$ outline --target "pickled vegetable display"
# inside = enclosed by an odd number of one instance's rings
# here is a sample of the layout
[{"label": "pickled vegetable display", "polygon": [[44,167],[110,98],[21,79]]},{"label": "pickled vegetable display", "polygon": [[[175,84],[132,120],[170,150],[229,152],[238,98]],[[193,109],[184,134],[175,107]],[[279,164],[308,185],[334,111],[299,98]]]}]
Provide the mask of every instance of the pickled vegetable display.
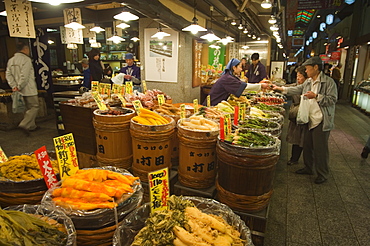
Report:
[{"label": "pickled vegetable display", "polygon": [[278,127],[278,124],[275,122],[261,119],[257,118],[248,118],[243,121],[239,123],[239,127],[244,128],[262,129],[269,128],[274,128]]},{"label": "pickled vegetable display", "polygon": [[263,147],[273,145],[274,141],[273,137],[269,136],[269,135],[251,131],[241,130],[236,130],[235,132],[227,136],[227,141],[232,142],[232,144],[248,147]]}]

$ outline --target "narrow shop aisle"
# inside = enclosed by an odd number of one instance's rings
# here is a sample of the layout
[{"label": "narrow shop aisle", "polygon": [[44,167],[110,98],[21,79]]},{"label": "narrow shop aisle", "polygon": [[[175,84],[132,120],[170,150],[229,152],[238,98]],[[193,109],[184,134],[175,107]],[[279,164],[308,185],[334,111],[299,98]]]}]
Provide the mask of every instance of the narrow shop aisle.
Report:
[{"label": "narrow shop aisle", "polygon": [[285,142],[288,121],[286,118],[282,139],[281,157],[278,163],[274,183],[274,192],[270,205],[270,210],[265,237],[264,245],[269,246],[290,245],[288,246],[317,245],[370,245],[370,158],[365,160],[361,158],[360,153],[370,133],[370,118],[351,106],[346,102],[338,102],[336,107],[335,128],[331,133],[329,141],[330,149],[330,175],[328,181],[320,185],[314,183],[315,176],[299,175],[293,173],[304,165],[301,157],[299,164],[291,166],[286,165],[292,147]]}]

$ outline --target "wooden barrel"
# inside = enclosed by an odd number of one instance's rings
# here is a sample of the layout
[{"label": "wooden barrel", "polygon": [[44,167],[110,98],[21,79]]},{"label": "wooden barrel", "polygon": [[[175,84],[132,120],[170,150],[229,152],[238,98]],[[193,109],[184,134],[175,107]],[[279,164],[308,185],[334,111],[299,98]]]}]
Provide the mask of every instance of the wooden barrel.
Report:
[{"label": "wooden barrel", "polygon": [[120,111],[124,111],[125,114],[119,115],[104,115],[102,110],[95,110],[94,115],[93,122],[95,130],[97,149],[97,160],[100,166],[113,166],[128,169],[132,166],[132,152],[131,135],[129,130],[130,126],[130,120],[135,114],[134,110],[126,108],[111,108]]},{"label": "wooden barrel", "polygon": [[164,116],[170,123],[163,125],[143,125],[131,120],[130,126],[130,130],[132,138],[133,159],[132,170],[135,176],[140,177],[140,180],[144,182],[148,182],[148,178],[147,176],[149,172],[155,171],[166,167],[171,168],[172,139],[174,134],[175,122],[171,117]]},{"label": "wooden barrel", "polygon": [[179,152],[179,168],[178,166],[179,181],[185,186],[193,188],[207,188],[214,185],[217,172],[216,163],[216,144],[219,131],[209,131],[189,130],[178,124]]},{"label": "wooden barrel", "polygon": [[235,210],[247,212],[254,212],[263,210],[268,204],[273,191],[272,186],[275,169],[276,164],[279,158],[280,144],[280,140],[274,137],[275,143],[272,147],[250,148],[230,144],[219,140],[216,148],[217,154],[218,174],[216,182],[217,194],[219,201],[226,204]]}]

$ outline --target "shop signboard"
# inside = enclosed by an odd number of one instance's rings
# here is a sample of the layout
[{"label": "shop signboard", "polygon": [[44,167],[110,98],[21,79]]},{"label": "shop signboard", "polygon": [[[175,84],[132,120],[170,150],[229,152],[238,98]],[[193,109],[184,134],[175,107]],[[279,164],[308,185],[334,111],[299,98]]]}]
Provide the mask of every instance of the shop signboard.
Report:
[{"label": "shop signboard", "polygon": [[335,51],[331,52],[331,60],[334,60],[339,61],[341,57],[341,52],[339,51]]},{"label": "shop signboard", "polygon": [[224,64],[225,62],[225,50],[226,50],[225,46],[220,46],[222,47],[218,49],[210,48],[209,47],[208,60],[208,64],[212,66],[217,69],[219,66],[219,64]]},{"label": "shop signboard", "polygon": [[298,0],[298,4],[297,9],[299,10],[314,9],[318,10],[319,9],[333,9],[343,7],[343,6],[345,3],[345,1],[343,0]]},{"label": "shop signboard", "polygon": [[9,37],[31,38],[35,38],[36,36],[33,17],[32,6],[29,1],[19,0],[5,0],[5,9],[7,13],[7,23],[9,31]]},{"label": "shop signboard", "polygon": [[96,32],[92,31],[89,30],[95,26],[95,24],[94,23],[90,23],[88,24],[84,24],[85,28],[83,30],[83,38],[88,38],[94,40],[96,40]]},{"label": "shop signboard", "polygon": [[193,72],[192,87],[196,87],[200,85],[201,83],[201,65],[202,52],[203,44],[197,41],[198,40],[193,40]]},{"label": "shop signboard", "polygon": [[[65,39],[66,43],[84,44],[83,43],[83,33],[82,29],[75,30],[70,28],[64,28],[65,32]],[[76,23],[82,24],[82,19],[81,12],[79,8],[74,8],[70,9],[65,9],[63,10],[64,18],[64,23],[67,24],[71,23],[73,21],[78,22]]]},{"label": "shop signboard", "polygon": [[300,38],[294,37],[292,39],[292,46],[295,47],[302,47],[304,44],[304,38]]}]

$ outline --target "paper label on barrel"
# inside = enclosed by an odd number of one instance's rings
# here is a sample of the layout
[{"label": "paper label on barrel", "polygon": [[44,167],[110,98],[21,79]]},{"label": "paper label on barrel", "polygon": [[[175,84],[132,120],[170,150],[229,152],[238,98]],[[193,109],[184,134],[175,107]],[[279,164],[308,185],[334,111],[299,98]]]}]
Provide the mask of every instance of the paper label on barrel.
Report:
[{"label": "paper label on barrel", "polygon": [[106,110],[108,109],[99,93],[97,92],[92,92],[92,94],[91,92],[92,96],[97,104],[99,109],[102,110]]},{"label": "paper label on barrel", "polygon": [[42,145],[42,147],[35,151],[34,152],[35,155],[37,160],[45,182],[48,188],[49,189],[53,188],[57,183],[58,181],[52,167],[50,159],[47,153],[46,147]]},{"label": "paper label on barrel", "polygon": [[126,107],[126,101],[121,94],[117,94],[117,96],[120,100],[122,104],[122,107]]},{"label": "paper label on barrel", "polygon": [[92,87],[91,88],[93,92],[96,91],[100,90],[99,89],[99,81],[92,81],[91,84]]},{"label": "paper label on barrel", "polygon": [[180,107],[180,117],[181,119],[185,119],[186,117],[186,113],[185,104],[181,104]]},{"label": "paper label on barrel", "polygon": [[133,83],[132,81],[128,81],[125,83],[126,93],[127,94],[132,94],[133,92]]},{"label": "paper label on barrel", "polygon": [[207,107],[210,107],[211,105],[211,99],[209,94],[207,97]]},{"label": "paper label on barrel", "polygon": [[0,148],[0,163],[2,163],[8,161],[8,159],[1,147]]},{"label": "paper label on barrel", "polygon": [[165,99],[163,94],[158,94],[157,97],[158,101],[158,105],[160,106],[164,104],[162,103],[165,103]]},{"label": "paper label on barrel", "polygon": [[137,114],[141,113],[140,112],[140,108],[143,108],[140,100],[134,100],[136,101],[132,101],[132,103]]},{"label": "paper label on barrel", "polygon": [[198,107],[199,109],[198,103],[198,99],[194,99],[193,101],[194,113],[198,113]]},{"label": "paper label on barrel", "polygon": [[143,93],[145,94],[147,90],[147,85],[145,80],[142,80],[141,85],[142,83]]},{"label": "paper label on barrel", "polygon": [[215,152],[211,149],[195,149],[188,152],[189,154],[190,163],[187,164],[187,170],[185,171],[193,173],[194,175],[198,173],[199,174],[213,172],[216,170],[215,156]]},{"label": "paper label on barrel", "polygon": [[63,179],[72,175],[76,173],[79,169],[77,156],[75,144],[73,136],[73,134],[71,133],[65,135],[54,138],[53,137],[54,146],[56,151],[56,155],[58,160],[61,179],[63,180]]},{"label": "paper label on barrel", "polygon": [[151,212],[164,210],[168,208],[168,203],[167,203],[169,196],[170,191],[169,190],[169,173],[168,168],[165,168],[160,170],[149,173],[148,176],[149,186],[150,196]]}]

